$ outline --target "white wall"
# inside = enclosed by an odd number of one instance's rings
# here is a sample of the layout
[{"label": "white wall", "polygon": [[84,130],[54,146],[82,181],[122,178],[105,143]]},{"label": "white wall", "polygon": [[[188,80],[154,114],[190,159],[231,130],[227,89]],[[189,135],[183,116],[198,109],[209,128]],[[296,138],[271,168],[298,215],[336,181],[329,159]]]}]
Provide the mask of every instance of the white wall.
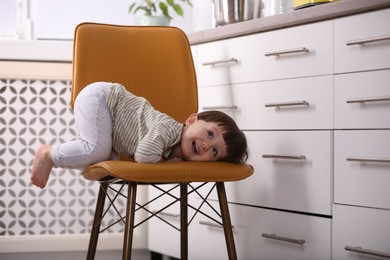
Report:
[{"label": "white wall", "polygon": [[[134,17],[141,15],[143,13],[131,14],[128,13],[129,6],[136,0],[116,0],[114,1],[104,0],[18,0],[2,0],[0,11],[0,37],[14,38],[24,40],[38,39],[51,40],[72,40],[75,26],[82,22],[94,22],[130,25],[134,24]],[[173,19],[170,25],[178,27],[187,33],[200,30],[211,28],[211,24],[212,0],[193,0],[193,7],[183,3],[184,17],[181,17],[172,12]]]}]

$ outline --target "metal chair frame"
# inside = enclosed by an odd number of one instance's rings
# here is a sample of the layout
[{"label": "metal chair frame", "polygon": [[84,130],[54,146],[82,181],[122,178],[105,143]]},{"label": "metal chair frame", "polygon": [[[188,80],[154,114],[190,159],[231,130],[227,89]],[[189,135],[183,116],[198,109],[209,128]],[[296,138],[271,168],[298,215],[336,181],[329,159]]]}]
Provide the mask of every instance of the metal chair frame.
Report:
[{"label": "metal chair frame", "polygon": [[[147,185],[151,185],[161,191],[160,195],[150,200],[142,205],[136,202],[137,185],[145,185],[120,179],[109,178],[100,182],[100,186],[92,228],[87,257],[88,260],[94,259],[99,236],[100,233],[121,222],[125,225],[124,232],[123,259],[131,259],[131,255],[133,232],[134,229],[154,217],[159,219],[173,228],[180,232],[180,239],[181,243],[180,250],[181,260],[188,259],[188,227],[191,223],[197,214],[201,214],[216,223],[224,229],[225,238],[229,259],[232,260],[237,259],[233,233],[225,190],[224,182],[216,182],[211,188],[204,197],[198,190],[208,183],[206,182],[195,187],[189,183],[179,183],[168,190],[160,189],[159,184],[144,184]],[[177,227],[157,215],[178,202],[180,203],[180,228]],[[165,195],[171,196],[174,200],[157,211],[151,211],[145,207]],[[108,225],[104,229],[100,230],[102,221],[110,208],[114,208],[120,219]],[[119,196],[127,198],[126,215],[122,215],[115,205],[115,202]],[[219,213],[207,200],[214,189],[217,189],[220,211]],[[197,208],[188,203],[188,196],[195,192],[202,200],[201,204]],[[135,213],[142,209],[149,213],[150,215],[135,225]],[[221,222],[212,217],[200,209],[207,204],[221,219]],[[171,192],[180,187],[180,197],[175,196]],[[188,207],[195,211],[188,222]],[[116,192],[115,196],[111,197],[108,193],[109,189]],[[128,188],[127,195],[121,193],[126,185]],[[104,210],[106,198],[109,198],[109,205]],[[119,189],[114,189],[112,185],[120,185]]]}]

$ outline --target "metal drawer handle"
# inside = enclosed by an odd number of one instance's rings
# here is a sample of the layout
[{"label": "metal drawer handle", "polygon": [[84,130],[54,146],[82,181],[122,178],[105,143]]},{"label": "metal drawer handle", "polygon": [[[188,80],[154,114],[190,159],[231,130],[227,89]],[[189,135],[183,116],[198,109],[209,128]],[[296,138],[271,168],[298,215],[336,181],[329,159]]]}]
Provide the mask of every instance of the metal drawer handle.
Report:
[{"label": "metal drawer handle", "polygon": [[305,244],[305,240],[303,239],[296,239],[280,236],[275,234],[271,234],[263,233],[261,235],[262,237],[272,239],[286,242],[296,244],[301,245]]},{"label": "metal drawer handle", "polygon": [[[180,216],[180,214],[173,214],[171,213],[161,212],[157,214],[160,215],[163,217],[166,216],[164,217],[175,218],[179,218]],[[158,212],[156,211],[152,211],[152,213],[156,214]]]},{"label": "metal drawer handle", "polygon": [[220,64],[229,63],[238,63],[238,59],[232,57],[232,58],[218,60],[206,62],[202,63],[203,66],[212,66]]},{"label": "metal drawer handle", "polygon": [[[219,228],[223,228],[224,227],[216,223],[208,221],[199,221],[199,224],[211,227]],[[233,224],[232,226],[231,226],[233,230],[234,228]]]},{"label": "metal drawer handle", "polygon": [[306,156],[304,155],[298,155],[294,156],[288,155],[284,155],[268,154],[264,154],[263,153],[262,158],[269,159],[279,159],[296,160],[306,160]]},{"label": "metal drawer handle", "polygon": [[205,106],[201,108],[204,110],[215,110],[219,109],[224,110],[232,109],[234,110],[238,108],[236,105],[231,105],[233,106]]},{"label": "metal drawer handle", "polygon": [[375,256],[387,258],[390,258],[390,253],[386,253],[372,250],[366,249],[359,247],[345,246],[345,250],[363,254]]},{"label": "metal drawer handle", "polygon": [[360,103],[377,102],[390,101],[390,96],[387,96],[383,97],[373,97],[363,98],[349,99],[345,102],[348,103]]},{"label": "metal drawer handle", "polygon": [[309,53],[311,51],[308,48],[304,47],[300,48],[298,48],[285,50],[275,51],[267,52],[264,54],[266,57],[271,56],[275,56],[279,57],[280,55],[293,54],[305,53]]},{"label": "metal drawer handle", "polygon": [[390,40],[390,36],[388,35],[384,36],[381,36],[369,38],[355,40],[347,41],[346,44],[348,46],[355,45],[359,45],[369,43],[378,42],[383,41]]},{"label": "metal drawer handle", "polygon": [[265,107],[275,107],[280,108],[278,107],[295,106],[309,106],[309,102],[303,100],[301,101],[291,101],[285,102],[271,103],[267,103],[266,102]]},{"label": "metal drawer handle", "polygon": [[386,163],[390,163],[390,159],[380,158],[376,158],[360,157],[350,157],[346,158],[347,161],[362,162],[371,162]]}]

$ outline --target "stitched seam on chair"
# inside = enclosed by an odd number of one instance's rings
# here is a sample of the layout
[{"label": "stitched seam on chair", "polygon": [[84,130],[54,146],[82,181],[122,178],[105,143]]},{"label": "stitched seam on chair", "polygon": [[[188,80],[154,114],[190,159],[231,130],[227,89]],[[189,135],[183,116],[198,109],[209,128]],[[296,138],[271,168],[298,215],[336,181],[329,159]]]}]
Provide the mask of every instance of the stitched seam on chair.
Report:
[{"label": "stitched seam on chair", "polygon": [[129,72],[131,78],[131,82],[133,90],[133,94],[138,95],[138,85],[137,87],[135,83],[136,81],[135,77],[136,77],[133,67],[134,69],[135,60],[134,59],[135,48],[133,42],[135,41],[131,40],[134,38],[133,33],[133,28],[129,28],[127,29],[128,39],[128,47],[129,45],[128,52],[129,50],[128,57],[130,65]]}]

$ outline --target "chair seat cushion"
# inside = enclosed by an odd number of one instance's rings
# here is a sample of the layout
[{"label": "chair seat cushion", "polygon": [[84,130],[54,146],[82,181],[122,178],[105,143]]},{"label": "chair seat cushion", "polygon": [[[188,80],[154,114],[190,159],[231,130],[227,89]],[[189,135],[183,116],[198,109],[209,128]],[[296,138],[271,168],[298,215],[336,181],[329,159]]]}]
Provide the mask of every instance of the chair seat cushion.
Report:
[{"label": "chair seat cushion", "polygon": [[244,179],[252,175],[254,170],[252,166],[248,164],[235,164],[227,162],[168,162],[152,164],[148,164],[125,161],[103,161],[90,166],[85,169],[82,174],[87,180],[99,180],[107,176],[111,176],[130,181],[142,183],[169,183],[192,182],[219,182],[236,181]]}]

